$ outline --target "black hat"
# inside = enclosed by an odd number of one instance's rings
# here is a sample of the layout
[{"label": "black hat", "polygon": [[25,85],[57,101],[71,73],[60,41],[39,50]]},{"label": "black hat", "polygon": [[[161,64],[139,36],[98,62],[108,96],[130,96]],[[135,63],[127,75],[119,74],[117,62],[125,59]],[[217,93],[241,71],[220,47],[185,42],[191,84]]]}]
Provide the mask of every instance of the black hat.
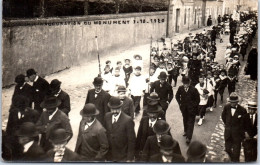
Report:
[{"label": "black hat", "polygon": [[157,93],[156,92],[152,92],[147,98],[147,104],[150,105],[157,105],[159,100],[160,100],[160,99]]},{"label": "black hat", "polygon": [[26,122],[22,123],[18,130],[15,134],[17,135],[15,136],[20,136],[31,137],[35,137],[39,135],[39,133],[36,128],[35,124],[31,122]]},{"label": "black hat", "polygon": [[50,132],[50,136],[49,139],[52,143],[57,144],[62,144],[66,142],[67,142],[70,137],[66,132],[66,130],[62,128],[57,128],[59,129],[54,129]]},{"label": "black hat", "polygon": [[54,97],[50,97],[46,99],[40,104],[41,109],[42,108],[46,108],[47,110],[51,108],[55,108],[59,106],[61,103],[61,102],[58,98]]},{"label": "black hat", "polygon": [[95,116],[99,114],[99,111],[97,110],[95,105],[91,103],[87,103],[84,107],[80,112],[80,115],[85,116]]},{"label": "black hat", "polygon": [[20,74],[15,77],[15,82],[18,84],[23,84],[25,81],[25,75],[24,74]]},{"label": "black hat", "polygon": [[157,104],[153,105],[148,104],[147,111],[147,113],[158,113],[162,112],[162,107],[161,106]]},{"label": "black hat", "polygon": [[108,103],[108,107],[114,109],[120,108],[123,104],[123,101],[122,101],[117,97],[112,96],[109,101]]},{"label": "black hat", "polygon": [[136,54],[135,56],[134,54],[134,59],[137,57],[139,57],[141,61],[142,59],[142,57],[140,55]]},{"label": "black hat", "polygon": [[205,156],[207,149],[205,145],[198,141],[195,141],[191,142],[187,151],[188,160],[193,159],[198,159],[203,157],[204,156]]},{"label": "black hat", "polygon": [[117,91],[118,92],[126,92],[126,87],[124,86],[118,86]]},{"label": "black hat", "polygon": [[157,134],[162,134],[166,133],[170,130],[170,126],[169,125],[166,121],[162,120],[158,120],[155,124],[153,128],[153,131]]},{"label": "black hat", "polygon": [[95,77],[93,83],[95,85],[102,85],[103,83],[103,79],[100,77]]},{"label": "black hat", "polygon": [[51,81],[50,86],[50,90],[53,91],[60,88],[61,82],[57,79],[55,79]]},{"label": "black hat", "polygon": [[31,68],[32,69],[29,69],[26,71],[27,77],[31,77],[29,76],[34,75],[36,74],[36,71],[35,70]]},{"label": "black hat", "polygon": [[173,149],[177,144],[178,143],[174,140],[173,139],[170,135],[163,135],[161,138],[161,143],[160,141],[159,145],[161,149],[167,149],[165,150]]},{"label": "black hat", "polygon": [[182,80],[183,84],[187,84],[191,82],[190,81],[189,77],[185,76],[182,78]]},{"label": "black hat", "polygon": [[158,75],[158,79],[166,80],[167,78],[167,74],[165,72],[161,72],[159,76]]}]

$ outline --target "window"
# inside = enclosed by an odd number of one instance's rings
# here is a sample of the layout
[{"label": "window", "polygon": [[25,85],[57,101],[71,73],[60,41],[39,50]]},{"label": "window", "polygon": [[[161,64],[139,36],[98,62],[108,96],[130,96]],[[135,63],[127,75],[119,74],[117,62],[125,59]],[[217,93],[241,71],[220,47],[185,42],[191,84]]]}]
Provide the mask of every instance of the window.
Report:
[{"label": "window", "polygon": [[196,19],[197,13],[197,9],[195,9],[195,15],[194,13],[195,17],[194,20],[194,24],[196,24]]},{"label": "window", "polygon": [[184,18],[184,26],[186,23],[186,19],[187,15],[186,12],[187,14],[187,9],[185,7]]}]

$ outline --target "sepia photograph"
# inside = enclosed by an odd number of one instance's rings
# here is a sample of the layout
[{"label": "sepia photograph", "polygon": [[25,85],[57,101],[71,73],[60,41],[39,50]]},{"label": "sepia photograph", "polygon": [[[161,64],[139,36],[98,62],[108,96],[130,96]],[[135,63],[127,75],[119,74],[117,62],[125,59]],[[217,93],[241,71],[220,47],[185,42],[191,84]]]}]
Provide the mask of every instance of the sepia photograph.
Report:
[{"label": "sepia photograph", "polygon": [[2,136],[1,140],[2,156],[2,163],[46,162],[101,163],[257,163],[258,99],[258,0],[2,0]]}]

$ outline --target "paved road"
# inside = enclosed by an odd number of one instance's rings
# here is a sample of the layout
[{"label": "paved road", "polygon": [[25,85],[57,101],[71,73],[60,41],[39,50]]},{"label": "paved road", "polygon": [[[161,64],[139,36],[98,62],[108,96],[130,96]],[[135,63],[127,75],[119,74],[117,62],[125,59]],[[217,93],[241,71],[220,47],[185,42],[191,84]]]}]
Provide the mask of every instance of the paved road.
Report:
[{"label": "paved road", "polygon": [[[70,149],[74,150],[78,133],[78,129],[81,118],[79,113],[83,106],[84,105],[88,89],[93,88],[92,82],[94,78],[98,72],[98,66],[97,61],[82,61],[82,63],[77,66],[71,68],[67,70],[44,77],[50,82],[51,80],[56,78],[63,82],[61,86],[71,97],[71,107],[72,109],[69,115],[73,131],[73,136],[68,145]],[[139,54],[143,56],[144,66],[144,74],[147,74],[148,69],[149,57],[149,52],[150,44],[138,46],[125,49],[118,49],[109,53],[108,51],[106,55],[101,55],[101,63],[103,68],[106,60],[111,60],[115,64],[117,60],[122,60],[126,58],[132,59],[134,54]],[[183,130],[182,121],[182,117],[175,99],[171,103],[167,112],[167,121],[171,126],[172,135],[173,135],[175,139],[179,141],[183,155],[185,156],[186,151],[187,147],[184,139],[182,136]],[[205,124],[199,127],[197,125],[195,126],[193,139],[198,139],[202,141],[206,144],[208,144],[211,134],[215,127],[220,115],[221,109],[217,108],[212,112],[207,112],[206,117]],[[2,123],[4,128],[7,121],[8,116],[8,112],[10,105],[11,97],[13,93],[14,87],[12,87],[7,89],[3,89],[2,94]],[[217,61],[223,63],[224,50],[229,36],[224,36],[224,43],[217,43]],[[183,39],[188,33],[180,34],[173,37],[174,44],[178,39]],[[137,132],[141,116],[140,114],[135,120],[135,129]],[[202,31],[202,29],[193,31],[193,33]],[[162,47],[162,43],[159,43],[161,49]],[[156,46],[156,42],[154,42],[153,46]],[[178,85],[180,85],[180,80],[178,80]],[[172,89],[176,92],[177,88]]]}]

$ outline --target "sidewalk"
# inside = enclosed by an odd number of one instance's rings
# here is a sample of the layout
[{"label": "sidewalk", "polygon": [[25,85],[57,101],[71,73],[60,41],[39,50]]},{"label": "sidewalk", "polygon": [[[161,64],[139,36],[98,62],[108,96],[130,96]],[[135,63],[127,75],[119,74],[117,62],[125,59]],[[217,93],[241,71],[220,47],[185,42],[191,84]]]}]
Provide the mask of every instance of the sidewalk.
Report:
[{"label": "sidewalk", "polygon": [[[247,55],[245,59],[245,61],[242,61],[242,65],[240,69],[240,72],[238,77],[239,81],[236,85],[236,91],[240,98],[240,100],[239,104],[246,108],[247,108],[247,102],[251,100],[253,98],[257,97],[257,93],[256,89],[257,85],[257,81],[250,80],[250,77],[244,73],[244,68],[245,68],[248,55]],[[223,162],[223,157],[225,154],[224,128],[224,124],[220,116],[219,122],[218,122],[216,126],[213,135],[212,133],[210,144],[206,147],[208,148],[208,152],[206,156],[212,160],[212,162]],[[244,157],[243,146],[241,149],[240,160],[240,162],[244,162]],[[257,46],[257,38],[255,38],[253,44],[255,46]],[[250,50],[251,49],[248,49],[248,54]]]}]

